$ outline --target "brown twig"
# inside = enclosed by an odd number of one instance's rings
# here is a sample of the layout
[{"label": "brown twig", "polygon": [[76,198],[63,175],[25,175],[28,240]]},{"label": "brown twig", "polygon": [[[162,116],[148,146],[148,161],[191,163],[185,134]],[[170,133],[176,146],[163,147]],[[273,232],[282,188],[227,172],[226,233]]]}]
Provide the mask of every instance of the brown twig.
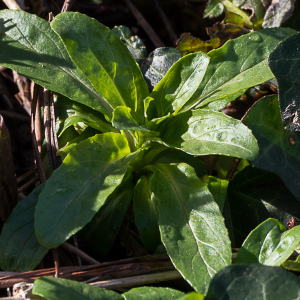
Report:
[{"label": "brown twig", "polygon": [[35,120],[36,114],[38,93],[39,89],[38,85],[35,85],[34,88],[33,97],[31,105],[31,132],[33,144],[34,153],[37,167],[39,175],[40,181],[42,183],[46,181],[46,176],[43,167],[40,155],[38,148],[35,131]]},{"label": "brown twig", "polygon": [[72,8],[71,7],[73,4],[75,0],[65,0],[64,4],[62,8],[61,13],[68,11]]},{"label": "brown twig", "polygon": [[80,257],[88,263],[92,265],[99,264],[99,262],[88,255],[81,250],[74,246],[66,242],[61,245],[61,246],[71,252],[75,254]]},{"label": "brown twig", "polygon": [[51,145],[53,160],[55,169],[59,167],[60,163],[59,161],[59,157],[56,154],[59,149],[57,136],[56,131],[55,114],[53,98],[53,94],[51,91],[50,96],[50,108],[51,126]]},{"label": "brown twig", "polygon": [[233,178],[236,171],[241,160],[240,158],[234,158],[234,159],[226,175],[225,179],[231,180]]},{"label": "brown twig", "polygon": [[175,47],[177,42],[178,38],[169,21],[164,12],[160,6],[158,0],[153,0],[155,4],[156,8],[157,9],[161,19],[164,24],[164,25],[170,36],[172,42]]},{"label": "brown twig", "polygon": [[3,1],[9,9],[16,10],[22,10],[18,3],[14,0],[3,0]]},{"label": "brown twig", "polygon": [[31,113],[31,104],[30,86],[29,81],[27,78],[20,75],[15,71],[13,71],[13,77],[14,81],[17,85],[19,89],[19,93],[15,95],[15,96],[21,105],[28,114],[29,116]]},{"label": "brown twig", "polygon": [[54,260],[55,268],[55,278],[58,278],[60,273],[60,268],[59,259],[58,255],[57,248],[53,248],[52,251],[53,256]]},{"label": "brown twig", "polygon": [[124,0],[126,4],[131,11],[132,13],[135,17],[140,25],[145,31],[155,46],[156,47],[162,47],[166,46],[164,44],[147,21],[136,7],[131,1],[132,0]]},{"label": "brown twig", "polygon": [[[78,249],[79,249],[77,237],[74,233],[73,238],[74,246]],[[76,254],[78,265],[81,266],[82,266],[82,264],[81,257],[77,255]]]},{"label": "brown twig", "polygon": [[31,170],[22,175],[17,178],[17,184],[21,183],[23,181],[33,174],[37,172],[37,168],[35,168]]},{"label": "brown twig", "polygon": [[26,190],[31,186],[36,183],[39,179],[39,175],[37,173],[36,176],[27,182],[22,186],[19,188],[18,189],[18,193],[24,192]]}]

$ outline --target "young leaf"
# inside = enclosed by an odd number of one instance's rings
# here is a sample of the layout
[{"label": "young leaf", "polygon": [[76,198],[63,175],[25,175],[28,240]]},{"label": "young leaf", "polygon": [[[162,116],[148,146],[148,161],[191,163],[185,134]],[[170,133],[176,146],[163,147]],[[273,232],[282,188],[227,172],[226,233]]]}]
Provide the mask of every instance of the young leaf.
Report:
[{"label": "young leaf", "polygon": [[105,300],[125,300],[122,296],[115,292],[108,290],[102,289],[98,287],[91,286],[87,284],[65,279],[59,278],[43,277],[35,280],[33,288],[32,293],[44,297],[48,300]]},{"label": "young leaf", "polygon": [[38,187],[28,196],[20,202],[18,204],[14,209],[4,226],[0,238],[0,265],[2,270],[9,271],[22,271],[20,272],[32,271],[39,263],[49,250],[40,245],[37,241],[34,231],[34,212],[38,197],[45,185],[43,184]]},{"label": "young leaf", "polygon": [[200,293],[205,293],[212,277],[221,269],[231,263],[231,249],[227,231],[224,224],[224,220],[218,206],[214,201],[206,185],[197,177],[193,168],[185,164],[174,165],[164,164],[157,164],[151,168],[154,173],[151,179],[150,187],[155,196],[158,200],[159,227],[162,240],[173,263],[185,279]]},{"label": "young leaf", "polygon": [[84,104],[96,110],[100,111],[110,119],[113,110],[103,97],[92,85],[89,81],[74,64],[71,60],[64,46],[59,37],[51,28],[49,22],[38,17],[32,14],[17,10],[2,10],[0,13],[1,22],[0,20],[0,46],[2,50],[0,54],[0,64],[16,71],[20,74],[27,77],[36,83],[48,89],[64,95],[73,100]]},{"label": "young leaf", "polygon": [[109,196],[105,203],[100,209],[89,223],[78,233],[78,237],[86,243],[93,251],[105,257],[113,244],[120,229],[129,206],[132,200],[134,191],[134,184],[132,181],[132,168],[128,167],[127,174],[125,174],[122,182],[118,188]]},{"label": "young leaf", "polygon": [[124,299],[127,300],[141,300],[139,299],[148,300],[173,300],[177,299],[183,295],[184,295],[184,293],[180,291],[173,289],[169,288],[147,287],[138,287],[140,288],[135,288],[123,294]]},{"label": "young leaf", "polygon": [[173,113],[179,110],[191,97],[201,82],[207,68],[209,62],[209,58],[205,53],[197,52],[183,57],[172,66],[161,80],[154,88],[150,96],[155,100],[150,102],[150,105],[156,105],[156,115],[150,116],[147,112],[148,119],[163,117],[169,113]]},{"label": "young leaf", "polygon": [[138,123],[138,116],[136,116],[134,112],[129,107],[123,106],[120,106],[116,107],[113,113],[112,123],[115,128],[121,130],[132,130],[149,131],[149,129],[148,128],[144,126],[140,126]]},{"label": "young leaf", "polygon": [[192,107],[200,107],[207,106],[212,109],[219,110],[225,107],[227,103],[235,99],[240,95],[244,93],[245,89],[262,83],[274,77],[266,62],[269,55],[277,45],[287,37],[296,31],[284,28],[272,28],[253,32],[242,36],[236,39],[228,41],[225,45],[208,53],[210,57],[210,63],[203,79],[200,85],[193,96],[182,109],[182,111],[188,110]]},{"label": "young leaf", "polygon": [[218,273],[213,279],[209,287],[205,300],[223,300],[227,299],[234,300],[248,299],[283,300],[289,299],[290,300],[295,300],[299,299],[300,293],[300,281],[297,276],[278,267],[271,267],[260,265],[233,265],[225,268]]},{"label": "young leaf", "polygon": [[183,56],[179,50],[172,48],[162,47],[164,48],[158,48],[153,51],[143,63],[141,69],[150,91],[152,91],[157,84],[163,77],[175,62],[179,60]]},{"label": "young leaf", "polygon": [[281,178],[287,187],[294,195],[300,201],[300,187],[299,183],[300,169],[300,132],[290,132],[285,130],[282,124],[278,101],[278,97],[276,96],[268,96],[262,99],[253,106],[242,122],[251,129],[259,144],[260,152],[257,158],[252,163],[255,167],[275,173]]},{"label": "young leaf", "polygon": [[51,26],[61,38],[72,60],[93,85],[104,97],[110,104],[114,108],[118,106],[126,106],[132,109],[142,120],[143,116],[143,99],[148,96],[148,89],[140,70],[137,64],[127,48],[111,30],[94,19],[82,14],[70,12],[60,14],[51,22]]},{"label": "young leaf", "polygon": [[87,106],[71,100],[61,95],[54,98],[56,125],[60,135],[69,127],[78,123],[82,122],[86,125],[98,130],[102,132],[120,132],[114,128],[111,123],[106,120],[102,113],[91,108]]},{"label": "young leaf", "polygon": [[60,167],[53,172],[39,198],[35,213],[35,230],[38,241],[47,248],[57,247],[88,223],[104,203],[108,197],[116,188],[120,184],[125,173],[129,162],[138,154],[138,152],[130,154],[130,150],[126,138],[122,135],[115,133],[104,133],[85,140],[78,144],[67,156]]},{"label": "young leaf", "polygon": [[292,217],[296,217],[300,218],[300,209],[299,202],[284,185],[278,176],[273,173],[264,171],[248,166],[234,177],[234,179],[229,183],[227,196],[224,209],[224,214],[231,241],[233,247],[240,247],[251,231],[261,223],[270,217],[275,218],[284,224]]},{"label": "young leaf", "polygon": [[290,131],[300,131],[299,115],[300,111],[299,82],[300,78],[299,74],[300,56],[299,52],[300,42],[300,32],[288,38],[283,42],[278,45],[269,57],[269,66],[276,77],[279,85],[279,97],[282,121],[286,129]]},{"label": "young leaf", "polygon": [[300,227],[296,226],[289,230],[286,229],[285,226],[275,219],[271,219],[271,218],[262,223],[251,232],[244,242],[237,255],[236,263],[246,264],[259,263],[270,266],[280,266],[294,251],[300,243]]},{"label": "young leaf", "polygon": [[229,117],[222,113],[206,109],[200,109],[193,111],[189,111],[177,115],[166,120],[163,125],[159,130],[161,133],[161,140],[168,145],[193,155],[206,155],[217,154],[243,158],[253,160],[258,154],[259,149],[256,140],[249,129],[238,120]]},{"label": "young leaf", "polygon": [[122,26],[115,26],[112,30],[113,33],[125,44],[132,55],[139,65],[140,67],[147,56],[147,52],[146,47],[142,40],[137,36],[133,36],[132,32],[131,31],[128,27],[124,26],[120,25]]},{"label": "young leaf", "polygon": [[134,190],[133,207],[135,218],[135,223],[138,229],[140,237],[145,247],[148,251],[154,252],[157,247],[161,244],[158,222],[157,201],[154,196],[150,189],[151,176],[149,174],[148,176],[142,175],[136,185]]}]

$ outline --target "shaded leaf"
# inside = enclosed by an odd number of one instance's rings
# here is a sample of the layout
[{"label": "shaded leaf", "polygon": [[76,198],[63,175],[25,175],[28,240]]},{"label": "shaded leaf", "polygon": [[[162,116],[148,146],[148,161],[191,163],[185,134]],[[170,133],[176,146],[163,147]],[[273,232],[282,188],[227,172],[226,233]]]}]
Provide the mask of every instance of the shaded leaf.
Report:
[{"label": "shaded leaf", "polygon": [[154,195],[150,189],[151,175],[146,176],[142,175],[136,185],[134,190],[133,207],[135,218],[135,224],[138,230],[141,239],[145,248],[149,251],[154,252],[161,243],[160,232],[159,233],[158,221],[157,200]]},{"label": "shaded leaf", "polygon": [[214,201],[212,196],[209,191],[206,184],[200,181],[192,167],[185,164],[174,165],[164,164],[156,164],[152,169],[154,173],[151,179],[150,187],[155,196],[158,200],[159,227],[162,240],[172,261],[176,268],[189,283],[201,294],[205,292],[212,277],[221,269],[231,263],[231,249],[227,231],[224,224],[224,220],[218,206]]},{"label": "shaded leaf", "polygon": [[225,155],[253,160],[258,154],[258,147],[257,142],[249,129],[245,126],[240,121],[227,116],[222,113],[206,109],[197,109],[199,110],[189,111],[177,115],[167,120],[160,129],[162,141],[168,145],[193,155],[205,155],[218,154]]},{"label": "shaded leaf", "polygon": [[35,231],[39,242],[48,248],[56,247],[65,241],[89,222],[105,202],[108,197],[116,188],[121,182],[126,171],[128,164],[138,153],[131,153],[126,138],[122,135],[115,133],[103,133],[87,139],[78,144],[67,156],[60,167],[54,171],[40,195],[35,214]]},{"label": "shaded leaf", "polygon": [[269,55],[269,65],[272,71],[278,80],[279,90],[279,97],[282,121],[286,129],[290,131],[300,131],[300,123],[299,119],[300,109],[300,101],[299,90],[300,86],[299,81],[299,77],[300,55],[298,50],[300,45],[300,32],[291,36],[277,46],[273,52]]},{"label": "shaded leaf", "polygon": [[2,50],[0,54],[0,62],[2,66],[5,66],[14,70],[38,84],[50,90],[64,95],[73,100],[84,104],[96,110],[100,111],[108,117],[111,117],[112,109],[110,106],[96,89],[92,85],[89,81],[74,64],[71,60],[64,46],[59,37],[50,27],[50,23],[32,14],[27,13],[23,11],[11,10],[2,10],[0,13],[1,22],[0,20],[0,45]]},{"label": "shaded leaf", "polygon": [[185,294],[183,292],[169,288],[149,287],[138,287],[140,288],[135,288],[123,294],[124,299],[127,300],[138,300],[142,299],[149,300],[174,300]]},{"label": "shaded leaf", "polygon": [[272,0],[271,4],[268,7],[266,11],[262,25],[263,28],[265,28],[280,27],[283,22],[287,20],[292,16],[294,9],[294,4],[296,0],[283,0],[279,1],[275,0]]},{"label": "shaded leaf", "polygon": [[270,266],[280,266],[294,251],[300,243],[300,227],[296,226],[288,230],[277,219],[268,219],[262,223],[251,232],[244,242],[237,254],[236,263],[247,264],[254,264],[259,263]]},{"label": "shaded leaf", "polygon": [[12,155],[10,135],[8,130],[5,125],[4,120],[0,113],[0,218],[3,223],[6,221],[13,209],[17,204],[18,200],[17,189],[17,183],[16,181],[14,164]]},{"label": "shaded leaf", "polygon": [[43,184],[38,187],[28,196],[20,202],[18,204],[14,209],[4,226],[0,238],[0,265],[2,270],[7,271],[19,271],[23,272],[32,271],[37,266],[49,250],[40,245],[37,241],[34,230],[34,212],[38,197],[45,185]]},{"label": "shaded leaf", "polygon": [[147,59],[143,63],[141,70],[145,79],[147,84],[150,91],[151,92],[156,84],[160,81],[175,62],[179,60],[183,56],[179,50],[173,48],[161,47],[163,48],[158,48],[151,52]]},{"label": "shaded leaf", "polygon": [[294,4],[294,8],[293,15],[281,25],[281,27],[285,27],[297,30],[299,31],[300,29],[300,5],[299,1],[295,1]]},{"label": "shaded leaf", "polygon": [[132,32],[131,31],[128,27],[124,26],[120,25],[122,26],[115,26],[112,30],[113,33],[125,44],[132,55],[139,65],[141,67],[142,64],[144,60],[147,56],[147,52],[146,47],[142,40],[137,36],[133,36]]},{"label": "shaded leaf", "polygon": [[300,281],[298,277],[290,273],[279,267],[271,267],[260,265],[233,265],[225,268],[218,273],[213,279],[211,283],[205,300],[238,300],[242,299],[287,300],[285,299],[294,300],[299,299],[300,293]]},{"label": "shaded leaf", "polygon": [[143,115],[143,104],[142,100],[148,95],[148,89],[140,71],[134,59],[127,48],[111,30],[94,19],[82,14],[70,12],[60,14],[51,22],[51,26],[61,38],[72,60],[93,85],[104,97],[113,108],[124,105],[131,108],[141,119]]},{"label": "shaded leaf", "polygon": [[44,297],[48,300],[67,300],[71,299],[76,300],[121,300],[124,298],[122,296],[115,292],[97,287],[92,286],[87,284],[65,279],[59,278],[43,277],[35,280],[33,288],[32,293]]},{"label": "shaded leaf", "polygon": [[188,55],[175,62],[158,84],[154,88],[150,96],[154,100],[150,102],[150,106],[155,104],[155,109],[150,108],[150,111],[155,111],[155,114],[148,113],[149,109],[147,111],[148,120],[154,118],[159,118],[171,113],[171,114],[180,110],[185,103],[190,99],[201,82],[206,71],[209,61],[209,57],[205,54],[201,52]]},{"label": "shaded leaf", "polygon": [[124,176],[123,180],[119,187],[109,196],[105,203],[95,215],[91,221],[80,231],[78,232],[77,236],[86,243],[93,251],[105,257],[113,244],[120,229],[129,206],[133,198],[134,184],[132,181],[132,169],[128,168],[127,172]]},{"label": "shaded leaf", "polygon": [[300,133],[296,132],[289,132],[285,130],[282,124],[277,96],[267,96],[255,104],[251,109],[243,121],[245,125],[251,129],[259,144],[260,151],[258,156],[252,163],[255,167],[275,173],[282,179],[286,186],[299,201],[300,199],[300,191],[299,178],[300,162],[299,158],[300,144]]},{"label": "shaded leaf", "polygon": [[286,260],[288,261],[283,262],[281,266],[287,270],[295,272],[300,272],[300,263],[296,261]]},{"label": "shaded leaf", "polygon": [[229,184],[227,196],[224,208],[226,224],[229,232],[233,247],[240,247],[250,232],[261,223],[270,217],[275,218],[284,224],[292,217],[300,217],[300,208],[297,200],[289,191],[277,175],[248,166],[238,174],[234,178]]},{"label": "shaded leaf", "polygon": [[267,29],[250,33],[229,41],[220,48],[213,50],[208,53],[211,59],[205,75],[200,85],[191,99],[187,102],[182,111],[188,110],[192,107],[207,107],[216,110],[221,110],[231,101],[235,100],[239,96],[245,92],[248,88],[262,83],[274,77],[268,66],[267,61],[268,56],[278,44],[287,37],[296,32],[290,29],[278,28]]}]

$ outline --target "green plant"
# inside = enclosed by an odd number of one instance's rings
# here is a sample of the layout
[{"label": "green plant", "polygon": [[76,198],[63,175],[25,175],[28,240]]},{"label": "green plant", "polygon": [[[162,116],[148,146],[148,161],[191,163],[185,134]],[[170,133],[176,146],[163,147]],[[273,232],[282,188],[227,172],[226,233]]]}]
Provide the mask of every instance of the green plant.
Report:
[{"label": "green plant", "polygon": [[[249,88],[262,83],[275,77],[268,67],[267,58],[276,46],[295,31],[289,29],[277,28],[253,32],[228,42],[220,48],[206,54],[199,52],[187,55],[175,63],[149,94],[147,85],[136,62],[124,44],[107,28],[95,20],[78,13],[62,13],[50,23],[23,11],[0,11],[0,27],[1,41],[0,64],[13,69],[48,89],[60,94],[57,102],[70,107],[77,113],[64,120],[61,135],[77,122],[83,122],[88,128],[59,151],[64,161],[43,186],[37,188],[15,208],[2,232],[0,240],[0,266],[6,270],[31,270],[37,265],[49,249],[59,246],[78,231],[98,253],[106,254],[115,239],[130,203],[133,201],[136,226],[146,249],[153,252],[162,242],[173,263],[187,281],[200,293],[206,293],[212,277],[219,271],[231,263],[231,244],[222,214],[228,183],[210,175],[201,157],[215,154],[253,160],[257,157],[259,151],[257,142],[251,131],[240,121],[227,116],[219,111]],[[24,247],[19,248],[20,238]]]}]

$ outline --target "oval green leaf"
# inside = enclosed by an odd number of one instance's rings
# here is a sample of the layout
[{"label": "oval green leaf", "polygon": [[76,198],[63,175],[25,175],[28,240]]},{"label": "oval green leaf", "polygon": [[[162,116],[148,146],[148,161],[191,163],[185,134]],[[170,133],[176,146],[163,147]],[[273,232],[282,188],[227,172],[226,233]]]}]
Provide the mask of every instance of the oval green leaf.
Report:
[{"label": "oval green leaf", "polygon": [[180,291],[169,288],[149,287],[138,287],[140,288],[135,288],[123,294],[123,296],[125,300],[141,300],[139,299],[148,300],[174,300],[180,298],[184,293]]},{"label": "oval green leaf", "polygon": [[43,184],[38,187],[28,196],[24,199],[15,207],[4,226],[0,238],[0,266],[3,271],[19,271],[23,272],[32,271],[40,262],[47,253],[48,249],[39,244],[36,238],[34,230],[34,212],[38,197],[45,185]]},{"label": "oval green leaf", "polygon": [[268,65],[267,60],[269,55],[279,43],[296,31],[284,28],[273,28],[253,32],[242,36],[236,39],[228,41],[227,43],[218,49],[209,52],[210,62],[205,75],[199,87],[191,99],[187,102],[182,111],[187,110],[192,107],[198,107],[207,106],[212,109],[219,110],[225,107],[227,103],[234,100],[240,95],[244,93],[245,89],[262,83],[274,77]]},{"label": "oval green leaf", "polygon": [[36,83],[50,90],[64,95],[73,100],[84,104],[96,110],[100,111],[110,119],[112,112],[112,107],[107,103],[103,97],[92,85],[89,81],[73,63],[58,35],[50,28],[50,23],[32,14],[16,10],[2,10],[0,13],[1,22],[0,20],[0,46],[2,50],[0,54],[0,64],[16,71],[21,75],[27,77]]},{"label": "oval green leaf", "polygon": [[91,286],[87,284],[65,279],[59,278],[42,277],[36,280],[33,287],[32,293],[36,295],[40,295],[48,300],[121,300],[125,299],[122,296],[115,292],[97,287]]},{"label": "oval green leaf", "polygon": [[300,226],[296,226],[288,231],[285,226],[275,219],[268,219],[252,231],[246,239],[237,254],[236,263],[248,264],[255,263],[259,263],[270,266],[279,266],[290,256],[300,243]]},{"label": "oval green leaf", "polygon": [[219,208],[208,189],[206,184],[199,180],[193,168],[185,164],[174,165],[166,164],[156,164],[152,169],[154,173],[151,180],[150,187],[155,196],[158,200],[159,227],[161,234],[162,241],[166,248],[167,252],[176,268],[189,283],[195,288],[197,292],[204,294],[212,277],[220,270],[231,263],[231,248],[227,230],[224,224],[224,220]]},{"label": "oval green leaf", "polygon": [[[209,61],[209,56],[202,52],[197,52],[199,53],[190,54],[182,58],[172,65],[172,66],[161,80],[154,88],[150,96],[155,100],[150,102],[150,106],[155,104],[156,110],[156,114],[152,116],[147,113],[148,119],[163,117],[169,113],[173,113],[181,109],[181,108],[192,96],[201,82],[206,71]],[[151,112],[153,109],[149,108]]]},{"label": "oval green leaf", "polygon": [[78,144],[67,156],[60,167],[54,171],[40,195],[35,214],[35,231],[39,242],[47,248],[57,247],[79,230],[83,228],[93,217],[104,203],[108,197],[116,188],[121,182],[126,171],[128,163],[136,156],[138,152],[130,154],[130,150],[126,138],[120,134],[114,133],[104,133],[87,139]]},{"label": "oval green leaf", "polygon": [[98,92],[102,94],[109,104],[114,108],[118,106],[126,106],[131,108],[142,120],[143,116],[143,99],[149,95],[147,86],[139,68],[136,62],[125,45],[120,40],[111,30],[94,19],[79,13],[68,12],[57,15],[50,25],[61,38],[72,60],[89,80],[97,90]]},{"label": "oval green leaf", "polygon": [[161,138],[163,142],[172,147],[176,148],[193,155],[208,155],[215,154],[231,156],[253,160],[258,154],[259,148],[256,140],[251,131],[238,120],[232,118],[222,113],[206,109],[199,109],[182,113],[168,119],[159,130],[161,133]]}]

